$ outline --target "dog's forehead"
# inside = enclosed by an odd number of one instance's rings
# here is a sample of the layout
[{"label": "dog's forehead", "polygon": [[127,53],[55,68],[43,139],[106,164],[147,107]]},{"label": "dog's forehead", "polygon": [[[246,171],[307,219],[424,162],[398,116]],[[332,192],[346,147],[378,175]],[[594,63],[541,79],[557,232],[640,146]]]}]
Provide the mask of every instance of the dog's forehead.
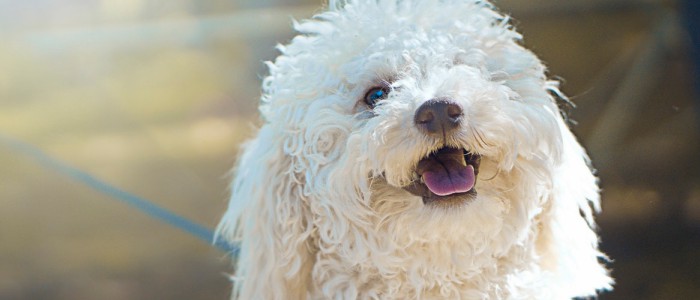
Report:
[{"label": "dog's forehead", "polygon": [[407,62],[424,63],[432,61],[452,61],[461,62],[459,56],[474,50],[481,51],[491,47],[495,44],[518,39],[519,35],[508,26],[507,19],[495,12],[489,4],[483,1],[415,0],[411,1],[383,0],[362,1],[358,0],[317,15],[310,20],[297,24],[296,29],[301,33],[287,48],[287,54],[305,52],[315,54],[308,58],[327,66],[336,66],[341,67],[345,64],[352,70],[348,72],[340,72],[357,74],[355,68],[366,68],[373,65],[383,65],[387,68],[399,66]]},{"label": "dog's forehead", "polygon": [[[497,80],[523,96],[538,89],[520,87],[529,85],[517,82],[518,78],[532,78],[538,86],[545,80],[544,68],[534,54],[519,45],[520,35],[508,25],[508,19],[499,14],[485,1],[468,0],[354,0],[344,6],[334,8],[294,25],[299,33],[289,44],[279,47],[281,54],[274,62],[268,64],[270,73],[263,81],[263,100],[260,110],[267,119],[274,119],[273,113],[288,105],[299,108],[323,98],[320,104],[335,105],[328,99],[335,99],[344,106],[351,107],[371,88],[385,81],[394,82],[398,79],[413,77],[419,81],[413,86],[427,86],[440,89],[442,79],[448,78],[446,71],[459,64],[461,69],[473,68],[472,74],[491,79],[491,74],[506,74],[510,78]],[[462,87],[472,81],[462,80]],[[457,77],[465,79],[464,71]]]}]

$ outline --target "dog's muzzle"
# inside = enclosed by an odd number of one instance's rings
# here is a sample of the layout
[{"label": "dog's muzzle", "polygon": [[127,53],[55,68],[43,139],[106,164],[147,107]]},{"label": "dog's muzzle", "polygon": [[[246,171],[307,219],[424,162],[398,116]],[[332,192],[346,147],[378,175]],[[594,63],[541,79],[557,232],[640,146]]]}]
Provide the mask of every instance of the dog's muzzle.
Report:
[{"label": "dog's muzzle", "polygon": [[[418,180],[403,188],[415,195],[422,196],[424,204],[445,205],[451,205],[466,202],[474,198],[476,194],[475,185],[481,157],[462,148],[443,147],[427,155],[416,164],[415,170]],[[427,101],[417,109],[414,120],[416,126],[427,135],[445,140],[458,129],[463,115],[462,108],[457,104],[446,98],[439,98]]]}]

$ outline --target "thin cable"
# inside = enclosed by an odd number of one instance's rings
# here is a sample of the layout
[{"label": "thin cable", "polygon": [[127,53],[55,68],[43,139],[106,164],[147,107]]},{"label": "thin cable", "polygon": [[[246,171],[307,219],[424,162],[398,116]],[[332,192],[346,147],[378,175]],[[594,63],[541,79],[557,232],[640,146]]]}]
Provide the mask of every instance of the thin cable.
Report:
[{"label": "thin cable", "polygon": [[133,207],[149,216],[171,225],[210,244],[223,251],[231,254],[236,257],[239,251],[239,247],[220,239],[214,240],[214,233],[211,229],[193,222],[188,219],[155,204],[151,201],[137,196],[113,186],[79,169],[70,166],[51,157],[39,149],[29,144],[2,134],[0,134],[0,143],[4,144],[14,151],[30,157],[40,164],[61,174],[71,178],[99,192],[121,201]]}]

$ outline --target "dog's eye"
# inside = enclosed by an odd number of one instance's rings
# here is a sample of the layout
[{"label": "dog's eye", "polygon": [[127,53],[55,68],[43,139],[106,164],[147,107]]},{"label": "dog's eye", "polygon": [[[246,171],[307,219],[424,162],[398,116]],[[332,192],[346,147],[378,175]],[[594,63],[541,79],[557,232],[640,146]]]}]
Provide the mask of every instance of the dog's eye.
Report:
[{"label": "dog's eye", "polygon": [[374,87],[369,90],[365,95],[364,98],[364,102],[371,107],[374,107],[377,103],[379,101],[386,98],[388,95],[389,91],[389,87],[387,86],[377,86],[379,87]]}]

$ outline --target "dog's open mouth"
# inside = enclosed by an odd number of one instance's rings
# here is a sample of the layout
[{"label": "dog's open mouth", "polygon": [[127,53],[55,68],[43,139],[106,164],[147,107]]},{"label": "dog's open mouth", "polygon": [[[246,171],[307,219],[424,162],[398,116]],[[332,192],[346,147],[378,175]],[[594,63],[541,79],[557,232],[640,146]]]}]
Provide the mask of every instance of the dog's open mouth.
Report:
[{"label": "dog's open mouth", "polygon": [[415,195],[422,197],[425,204],[455,204],[468,201],[476,195],[475,185],[481,157],[479,155],[471,153],[464,149],[444,147],[428,155],[419,161],[416,167],[415,172],[419,179],[404,188],[406,190]]}]

